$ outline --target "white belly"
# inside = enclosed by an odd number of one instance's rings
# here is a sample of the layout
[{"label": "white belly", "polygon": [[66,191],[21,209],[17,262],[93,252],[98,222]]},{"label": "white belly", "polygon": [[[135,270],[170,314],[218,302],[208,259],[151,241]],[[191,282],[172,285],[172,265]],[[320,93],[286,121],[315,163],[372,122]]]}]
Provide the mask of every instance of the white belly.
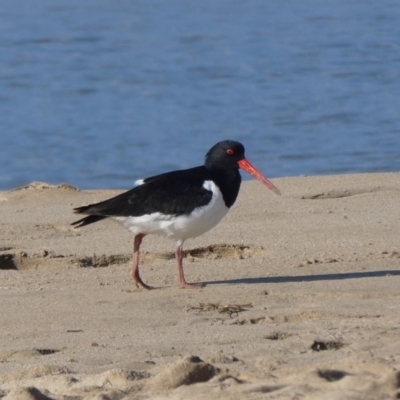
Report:
[{"label": "white belly", "polygon": [[140,233],[147,234],[154,234],[163,236],[178,240],[183,240],[196,237],[206,232],[211,229],[220,222],[222,218],[226,215],[229,209],[225,204],[221,193],[218,187],[211,181],[206,181],[203,186],[208,190],[212,191],[213,195],[211,201],[205,206],[194,209],[191,214],[178,216],[161,214],[159,212],[138,217],[111,217],[121,223],[131,232],[136,235]]}]

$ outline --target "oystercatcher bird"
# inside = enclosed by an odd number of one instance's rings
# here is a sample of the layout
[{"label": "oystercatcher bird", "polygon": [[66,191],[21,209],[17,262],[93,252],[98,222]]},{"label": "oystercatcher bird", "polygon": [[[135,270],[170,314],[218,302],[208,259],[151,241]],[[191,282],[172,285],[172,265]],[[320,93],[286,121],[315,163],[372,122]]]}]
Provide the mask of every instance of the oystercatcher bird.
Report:
[{"label": "oystercatcher bird", "polygon": [[148,289],[152,288],[142,281],[139,272],[139,249],[143,238],[148,234],[162,235],[176,240],[176,249],[175,254],[178,266],[179,284],[180,288],[202,288],[205,284],[190,284],[185,281],[182,260],[182,248],[185,240],[199,236],[217,225],[226,214],[237,198],[241,182],[239,168],[246,171],[274,192],[280,194],[279,190],[253,166],[246,160],[244,147],[240,142],[225,140],[216,144],[206,153],[204,165],[189,169],[169,172],[137,181],[137,186],[130,190],[107,200],[86,206],[75,208],[73,212],[89,215],[73,223],[78,228],[107,218],[111,218],[119,222],[126,228],[135,235],[133,246],[133,265],[131,271],[131,275],[136,285]]}]

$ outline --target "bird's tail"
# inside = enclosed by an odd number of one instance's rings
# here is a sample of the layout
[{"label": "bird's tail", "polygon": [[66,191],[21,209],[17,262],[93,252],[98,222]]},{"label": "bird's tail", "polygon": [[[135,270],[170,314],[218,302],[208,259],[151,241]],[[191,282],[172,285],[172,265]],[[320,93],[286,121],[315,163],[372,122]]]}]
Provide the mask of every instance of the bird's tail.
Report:
[{"label": "bird's tail", "polygon": [[[72,223],[70,224],[76,227],[77,228],[82,227],[96,222],[105,218],[107,218],[106,216],[98,215],[89,215],[79,220]],[[90,206],[84,206],[73,209],[75,213],[84,213],[92,206],[88,205]]]}]

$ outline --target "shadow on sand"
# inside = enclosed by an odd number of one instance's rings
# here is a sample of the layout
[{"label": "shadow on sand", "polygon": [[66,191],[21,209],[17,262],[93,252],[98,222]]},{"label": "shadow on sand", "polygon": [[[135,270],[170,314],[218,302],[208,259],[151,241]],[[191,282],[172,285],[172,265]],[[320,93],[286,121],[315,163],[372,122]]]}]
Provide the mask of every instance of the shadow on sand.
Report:
[{"label": "shadow on sand", "polygon": [[250,278],[244,278],[220,281],[215,281],[203,282],[208,285],[227,284],[249,284],[272,283],[284,283],[307,282],[335,280],[357,279],[366,278],[371,278],[391,276],[400,276],[400,270],[383,270],[381,271],[372,271],[348,273],[323,274],[313,275],[287,276],[274,276]]}]

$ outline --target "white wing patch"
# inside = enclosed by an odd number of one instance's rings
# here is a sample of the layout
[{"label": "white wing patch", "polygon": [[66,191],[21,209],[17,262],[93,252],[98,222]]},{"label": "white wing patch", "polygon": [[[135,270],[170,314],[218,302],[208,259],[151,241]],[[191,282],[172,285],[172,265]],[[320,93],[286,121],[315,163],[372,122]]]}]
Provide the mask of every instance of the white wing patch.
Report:
[{"label": "white wing patch", "polygon": [[144,183],[144,179],[139,179],[135,181],[133,187],[136,187],[142,185]]},{"label": "white wing patch", "polygon": [[205,181],[202,187],[212,192],[212,197],[210,201],[207,205],[196,208],[188,215],[182,215],[178,216],[170,215],[166,215],[158,212],[137,217],[111,217],[121,223],[131,232],[135,235],[139,233],[148,234],[155,234],[179,240],[183,240],[201,235],[209,230],[219,223],[229,210],[226,206],[221,192],[216,184],[212,181]]}]

